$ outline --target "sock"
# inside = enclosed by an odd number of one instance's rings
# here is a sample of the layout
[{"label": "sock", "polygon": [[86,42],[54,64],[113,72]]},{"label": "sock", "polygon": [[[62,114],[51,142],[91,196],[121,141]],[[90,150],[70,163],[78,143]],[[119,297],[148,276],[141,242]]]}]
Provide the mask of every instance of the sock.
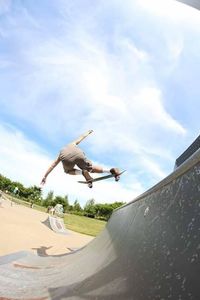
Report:
[{"label": "sock", "polygon": [[110,170],[103,169],[102,172],[103,173],[110,173]]},{"label": "sock", "polygon": [[75,171],[75,175],[82,175],[82,171],[80,170],[75,170],[74,173]]}]

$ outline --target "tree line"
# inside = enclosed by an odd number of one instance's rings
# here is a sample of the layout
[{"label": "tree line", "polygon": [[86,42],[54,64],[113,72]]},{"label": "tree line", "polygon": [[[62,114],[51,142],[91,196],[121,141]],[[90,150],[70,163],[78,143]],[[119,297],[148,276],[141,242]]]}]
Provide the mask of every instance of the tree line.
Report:
[{"label": "tree line", "polygon": [[53,206],[53,207],[57,204],[63,204],[64,212],[76,214],[92,218],[100,219],[104,220],[108,220],[111,215],[113,210],[125,204],[124,202],[104,203],[105,204],[99,203],[95,203],[95,200],[93,199],[88,200],[83,208],[81,206],[77,198],[74,202],[72,206],[69,202],[68,195],[64,196],[54,196],[53,191],[50,191],[44,199],[43,197],[41,188],[34,185],[30,187],[24,187],[21,183],[16,181],[12,181],[8,178],[0,174],[0,190],[4,190],[2,191],[13,194],[21,199],[26,201],[32,203],[45,207]]}]

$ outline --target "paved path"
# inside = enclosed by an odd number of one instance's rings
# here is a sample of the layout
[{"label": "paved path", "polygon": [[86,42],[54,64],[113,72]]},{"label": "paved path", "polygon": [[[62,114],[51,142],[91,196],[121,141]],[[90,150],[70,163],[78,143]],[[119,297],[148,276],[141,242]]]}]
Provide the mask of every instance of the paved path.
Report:
[{"label": "paved path", "polygon": [[46,220],[48,216],[46,213],[40,212],[30,208],[15,204],[11,205],[10,201],[3,199],[2,204],[0,208],[0,256],[12,253],[17,251],[26,250],[31,251],[34,253],[45,253],[49,255],[62,254],[66,253],[71,251],[68,249],[74,249],[82,247],[93,239],[93,237],[77,233],[70,231],[68,235],[61,235],[54,232],[42,223]]}]

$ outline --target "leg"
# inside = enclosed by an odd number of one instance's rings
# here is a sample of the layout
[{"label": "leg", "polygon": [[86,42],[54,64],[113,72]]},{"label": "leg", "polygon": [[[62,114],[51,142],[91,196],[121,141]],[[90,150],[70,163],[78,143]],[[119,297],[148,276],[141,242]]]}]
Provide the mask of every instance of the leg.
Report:
[{"label": "leg", "polygon": [[82,174],[84,177],[86,181],[92,181],[93,179],[90,175],[88,171],[86,170],[82,170]]},{"label": "leg", "polygon": [[91,182],[93,178],[92,178],[87,170],[82,170],[82,171],[77,169],[73,169],[68,171],[67,170],[67,174],[72,175],[83,175],[85,179],[85,180],[89,182],[89,186],[91,189],[92,185],[92,182]]},{"label": "leg", "polygon": [[82,175],[82,171],[74,168],[75,169],[70,170],[69,169],[66,173],[70,175]]},{"label": "leg", "polygon": [[88,174],[89,173],[110,173],[114,175],[118,176],[120,172],[120,170],[116,168],[111,168],[110,170],[104,169],[100,166],[98,166],[92,165],[91,163],[83,170],[86,170]]},{"label": "leg", "polygon": [[120,172],[119,169],[115,168],[109,169],[111,170],[106,170],[104,169],[100,166],[94,166],[90,160],[89,160],[85,157],[80,157],[76,162],[76,164],[79,168],[83,170],[82,173],[86,180],[87,181],[91,181],[93,179],[90,175],[89,173],[110,173],[114,175],[116,179],[116,181],[118,177]]},{"label": "leg", "polygon": [[91,162],[89,161],[85,164],[84,168],[80,168],[82,169],[82,175],[85,177],[86,181],[92,181],[93,178],[91,177],[89,173],[103,173],[104,171],[102,167],[98,166],[93,166]]},{"label": "leg", "polygon": [[109,169],[111,170],[106,170],[99,166],[89,166],[91,167],[87,170],[83,170],[82,173],[86,180],[87,182],[88,180],[88,185],[91,189],[92,187],[92,178],[89,173],[89,172],[92,173],[110,173],[114,175],[115,179],[115,181],[119,181],[120,177],[119,175],[120,173],[119,169],[115,168]]},{"label": "leg", "polygon": [[109,170],[103,169],[102,167],[98,166],[92,166],[91,169],[91,171],[89,172],[94,173],[110,173],[114,175],[118,176],[120,172],[120,170],[116,168],[112,168]]},{"label": "leg", "polygon": [[89,172],[94,173],[104,173],[105,172],[102,167],[98,166],[92,166],[91,171]]}]

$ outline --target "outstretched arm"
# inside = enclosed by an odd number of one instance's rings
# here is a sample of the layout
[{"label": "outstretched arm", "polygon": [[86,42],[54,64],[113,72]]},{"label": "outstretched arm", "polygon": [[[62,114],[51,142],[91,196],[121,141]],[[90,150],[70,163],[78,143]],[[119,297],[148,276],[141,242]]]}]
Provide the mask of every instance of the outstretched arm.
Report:
[{"label": "outstretched arm", "polygon": [[90,134],[94,131],[92,130],[90,130],[88,131],[82,135],[77,139],[74,141],[72,142],[77,145]]},{"label": "outstretched arm", "polygon": [[57,166],[60,161],[59,155],[58,157],[51,165],[46,172],[41,182],[42,186],[43,185],[46,183],[46,179],[50,172]]}]

